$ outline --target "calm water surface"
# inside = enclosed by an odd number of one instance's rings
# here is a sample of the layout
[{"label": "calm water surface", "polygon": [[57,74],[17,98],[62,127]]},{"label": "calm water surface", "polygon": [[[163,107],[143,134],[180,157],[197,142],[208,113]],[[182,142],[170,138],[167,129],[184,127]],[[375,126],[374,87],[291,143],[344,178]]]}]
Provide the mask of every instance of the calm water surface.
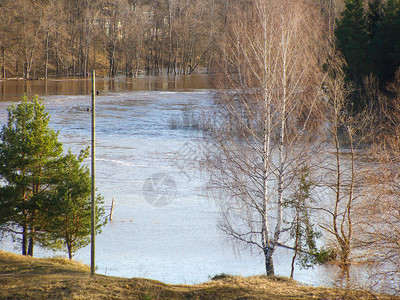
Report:
[{"label": "calm water surface", "polygon": [[[182,110],[203,111],[212,106],[213,91],[209,89],[209,80],[206,75],[193,75],[189,77],[171,78],[149,77],[137,79],[118,79],[97,78],[97,89],[101,93],[96,99],[96,136],[97,140],[96,171],[98,191],[103,195],[108,213],[112,198],[117,199],[113,218],[96,238],[96,261],[98,273],[126,277],[145,277],[169,283],[197,283],[207,281],[209,277],[223,272],[246,276],[264,273],[263,259],[246,251],[236,252],[217,229],[218,208],[212,199],[208,199],[202,192],[203,181],[192,161],[196,158],[196,144],[200,137],[195,131],[171,129],[169,125],[173,118],[181,118]],[[47,81],[10,81],[1,84],[0,120],[3,125],[6,120],[6,107],[25,93],[29,95],[38,94],[45,98],[46,107],[51,117],[51,126],[60,132],[60,139],[64,144],[64,150],[71,148],[74,153],[90,145],[90,115],[87,111],[90,105],[90,79],[53,79]],[[148,203],[157,200],[148,193],[148,183],[167,175],[174,185],[167,183],[162,185],[169,204],[161,207]],[[314,270],[295,270],[295,279],[310,284],[321,285],[329,270],[319,267]],[[277,275],[290,276],[291,253],[287,250],[278,249],[275,256],[275,267]],[[75,259],[90,265],[90,246],[76,252]],[[66,256],[66,253],[55,253],[36,247],[35,256],[42,257],[59,255]],[[0,249],[20,253],[10,241],[6,239],[0,242]]]}]

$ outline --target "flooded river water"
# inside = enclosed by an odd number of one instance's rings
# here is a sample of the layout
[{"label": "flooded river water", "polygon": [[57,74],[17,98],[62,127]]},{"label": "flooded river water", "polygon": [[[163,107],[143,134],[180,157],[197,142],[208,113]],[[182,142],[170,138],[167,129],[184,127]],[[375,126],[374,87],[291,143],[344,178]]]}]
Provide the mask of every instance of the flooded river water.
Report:
[{"label": "flooded river water", "polygon": [[[193,75],[188,77],[145,77],[138,79],[117,78],[113,80],[102,78],[97,79],[96,134],[97,141],[96,170],[98,191],[104,196],[107,213],[114,197],[116,202],[113,218],[96,238],[96,263],[98,273],[126,277],[145,277],[169,283],[200,283],[219,273],[226,273],[245,276],[265,273],[263,259],[247,251],[236,252],[217,229],[218,208],[212,199],[208,199],[203,192],[203,180],[192,162],[196,157],[196,144],[199,138],[197,131],[172,129],[170,125],[171,120],[180,117],[184,109],[199,112],[206,110],[213,104],[213,94],[206,75]],[[0,120],[2,125],[6,120],[6,108],[13,101],[19,100],[23,94],[38,94],[45,99],[45,105],[51,117],[51,126],[60,132],[59,139],[63,142],[65,152],[70,148],[75,153],[90,145],[90,115],[87,111],[90,105],[90,79],[54,79],[46,81],[9,81],[1,84]],[[295,279],[305,283],[316,285],[322,284],[328,270],[323,267],[318,267],[313,270],[295,270]],[[276,275],[289,276],[290,272],[291,253],[287,250],[278,249],[275,256]],[[77,251],[74,259],[90,264],[90,246]],[[0,241],[0,249],[17,253],[21,252],[8,238]],[[35,256],[66,256],[66,253],[55,253],[36,247]],[[160,194],[154,191],[160,186],[166,190]]]}]

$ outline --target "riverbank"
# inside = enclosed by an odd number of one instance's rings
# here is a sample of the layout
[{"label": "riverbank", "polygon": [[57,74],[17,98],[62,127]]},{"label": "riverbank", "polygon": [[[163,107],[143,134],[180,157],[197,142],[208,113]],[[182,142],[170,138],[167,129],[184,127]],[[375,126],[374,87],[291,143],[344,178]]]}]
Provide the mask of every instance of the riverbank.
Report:
[{"label": "riverbank", "polygon": [[81,263],[59,258],[33,258],[0,251],[0,299],[397,299],[393,297],[382,295],[373,295],[365,291],[352,291],[337,289],[305,286],[286,278],[268,278],[264,276],[246,277],[237,277],[224,276],[220,279],[196,285],[171,285],[149,279],[137,278],[130,279],[98,275],[91,277],[89,267]]}]

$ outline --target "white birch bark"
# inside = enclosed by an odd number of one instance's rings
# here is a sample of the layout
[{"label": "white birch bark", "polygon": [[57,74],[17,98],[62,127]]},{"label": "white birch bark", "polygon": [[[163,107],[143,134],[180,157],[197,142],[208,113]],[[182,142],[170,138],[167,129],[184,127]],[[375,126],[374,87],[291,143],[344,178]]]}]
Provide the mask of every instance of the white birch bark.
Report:
[{"label": "white birch bark", "polygon": [[228,85],[228,89],[221,89],[220,103],[222,111],[216,124],[222,124],[212,136],[212,154],[206,154],[208,169],[211,173],[210,186],[219,192],[222,216],[219,228],[240,244],[258,248],[264,257],[267,275],[274,275],[273,255],[285,230],[284,225],[284,199],[295,171],[297,159],[305,159],[307,145],[303,141],[308,123],[318,105],[318,86],[321,82],[317,58],[318,46],[314,44],[318,36],[318,30],[305,30],[309,24],[306,10],[313,11],[313,6],[306,0],[280,2],[263,0],[253,0],[250,6],[238,9],[231,17],[230,31],[221,50],[223,54],[225,72],[222,78],[223,85]]}]

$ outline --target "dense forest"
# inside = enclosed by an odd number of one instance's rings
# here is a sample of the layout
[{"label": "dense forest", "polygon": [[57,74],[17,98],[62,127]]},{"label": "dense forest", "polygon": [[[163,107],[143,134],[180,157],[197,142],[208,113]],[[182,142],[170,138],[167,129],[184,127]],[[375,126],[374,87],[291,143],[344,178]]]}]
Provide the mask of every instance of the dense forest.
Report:
[{"label": "dense forest", "polygon": [[[2,78],[19,76],[26,79],[55,75],[84,75],[93,69],[107,69],[110,77],[120,72],[135,76],[141,71],[151,71],[156,73],[164,71],[174,74],[189,74],[199,67],[211,69],[213,62],[219,55],[221,33],[226,31],[228,12],[250,1],[218,0],[184,1],[180,0],[86,0],[82,1],[28,0],[0,0],[0,61]],[[342,5],[331,0],[315,0],[325,14],[331,31],[336,16]]]},{"label": "dense forest", "polygon": [[52,74],[63,74],[68,75],[77,74],[84,75],[93,69],[108,69],[109,76],[114,76],[119,71],[135,76],[141,70],[161,72],[164,67],[172,74],[189,74],[199,66],[210,67],[218,34],[224,24],[224,15],[236,1],[205,0],[201,1],[166,0],[149,1],[145,0],[88,0],[82,1],[28,0],[2,0],[0,4],[2,78],[19,75],[27,79]]}]

